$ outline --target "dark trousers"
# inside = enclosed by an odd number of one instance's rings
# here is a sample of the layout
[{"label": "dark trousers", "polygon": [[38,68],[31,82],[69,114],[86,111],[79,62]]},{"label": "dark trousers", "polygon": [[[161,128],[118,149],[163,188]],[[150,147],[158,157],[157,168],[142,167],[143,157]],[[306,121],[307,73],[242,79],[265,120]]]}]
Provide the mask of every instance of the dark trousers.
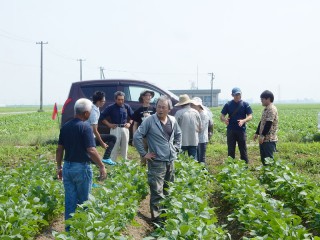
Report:
[{"label": "dark trousers", "polygon": [[259,145],[260,151],[261,160],[264,166],[265,164],[266,166],[265,159],[266,158],[273,158],[273,153],[276,152],[276,142],[265,142]]},{"label": "dark trousers", "polygon": [[207,143],[200,143],[198,144],[197,153],[197,158],[198,162],[202,162],[205,163],[206,159],[206,153]]},{"label": "dark trousers", "polygon": [[189,157],[193,157],[196,161],[197,157],[197,146],[182,146],[181,149],[183,152],[187,152]]},{"label": "dark trousers", "polygon": [[228,156],[235,158],[235,153],[236,143],[238,143],[238,147],[240,152],[240,158],[246,162],[247,164],[248,162],[247,148],[246,141],[246,133],[245,131],[233,130],[228,129],[227,132],[227,138],[228,152]]},{"label": "dark trousers", "polygon": [[[112,151],[116,142],[116,136],[109,134],[100,134],[102,141],[108,145],[107,149],[106,149],[104,154],[103,159],[109,159]],[[97,140],[96,138],[96,145],[98,146],[100,145],[98,141]]]}]

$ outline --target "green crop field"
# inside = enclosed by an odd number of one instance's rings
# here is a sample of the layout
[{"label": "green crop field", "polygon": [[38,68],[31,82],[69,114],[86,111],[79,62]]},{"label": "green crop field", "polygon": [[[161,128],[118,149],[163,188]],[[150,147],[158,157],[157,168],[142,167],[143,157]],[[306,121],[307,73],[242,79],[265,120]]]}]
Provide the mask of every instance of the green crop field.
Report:
[{"label": "green crop field", "polygon": [[[277,105],[279,113],[279,140],[275,157],[268,167],[261,167],[258,144],[252,140],[263,109],[261,105],[252,105],[254,119],[247,125],[248,151],[250,163],[248,168],[241,160],[227,159],[226,132],[225,125],[219,121],[221,107],[211,109],[214,115],[214,134],[208,147],[206,168],[192,160],[181,155],[176,163],[176,181],[170,185],[169,197],[163,201],[167,208],[166,221],[163,227],[155,229],[139,239],[196,239],[319,239],[320,233],[320,188],[318,183],[320,178],[320,137],[317,127],[320,104],[296,105]],[[47,106],[44,112],[37,112],[37,107],[20,107],[0,108],[0,239],[33,239],[47,229],[49,225],[63,213],[63,185],[55,177],[55,153],[59,130],[58,120],[52,121],[51,116],[53,106]],[[137,216],[140,203],[148,193],[148,187],[146,181],[146,169],[139,166],[139,157],[134,148],[130,146],[129,151],[130,161],[122,161],[115,167],[108,167],[108,179],[99,183],[103,188],[93,189],[92,198],[78,209],[74,217],[70,220],[71,230],[70,235],[63,232],[53,233],[55,239],[134,239],[126,229],[130,226],[139,224],[133,219]],[[97,170],[94,166],[94,175],[98,176]],[[103,153],[102,148],[98,147],[98,152]],[[235,155],[239,157],[238,150]]]}]

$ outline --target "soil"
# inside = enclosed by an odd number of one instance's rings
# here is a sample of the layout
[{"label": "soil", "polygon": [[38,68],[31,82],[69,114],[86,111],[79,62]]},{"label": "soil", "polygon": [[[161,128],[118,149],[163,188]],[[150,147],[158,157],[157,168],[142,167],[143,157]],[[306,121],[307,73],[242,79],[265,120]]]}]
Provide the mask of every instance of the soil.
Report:
[{"label": "soil", "polygon": [[[150,235],[154,230],[154,228],[151,222],[150,207],[150,195],[147,195],[146,198],[141,201],[137,214],[134,219],[133,224],[126,226],[128,227],[124,230],[123,235],[127,236],[130,239],[139,240]],[[60,232],[64,231],[64,216],[62,215],[54,221],[48,228],[44,230],[44,232],[35,239],[38,240],[49,240],[54,239],[53,235],[52,234],[53,231]]]}]

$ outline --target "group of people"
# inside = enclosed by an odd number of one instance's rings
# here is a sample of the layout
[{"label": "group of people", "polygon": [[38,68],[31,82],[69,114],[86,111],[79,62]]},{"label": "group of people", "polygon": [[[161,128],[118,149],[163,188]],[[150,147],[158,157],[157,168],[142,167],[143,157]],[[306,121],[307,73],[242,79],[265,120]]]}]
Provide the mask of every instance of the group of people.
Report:
[{"label": "group of people", "polygon": [[[150,209],[153,222],[159,223],[164,220],[160,217],[162,212],[161,201],[167,193],[168,182],[174,181],[174,161],[179,153],[183,152],[201,163],[205,163],[206,148],[213,131],[213,122],[211,110],[203,105],[201,99],[196,97],[191,100],[187,94],[179,96],[179,101],[175,106],[182,107],[172,116],[168,114],[173,107],[170,97],[163,95],[157,99],[155,106],[149,104],[154,96],[154,92],[150,90],[145,90],[140,93],[139,101],[142,106],[135,111],[125,102],[125,94],[118,90],[114,95],[115,103],[107,106],[101,114],[99,108],[105,104],[105,94],[100,91],[95,92],[91,101],[83,98],[76,101],[74,108],[75,114],[74,118],[61,127],[56,155],[58,179],[63,179],[65,191],[65,220],[69,219],[75,211],[78,204],[88,200],[92,185],[92,174],[91,161],[99,168],[101,180],[105,179],[107,175],[104,164],[115,165],[119,149],[123,158],[127,159],[128,144],[130,135],[129,129],[133,124],[133,144],[141,156],[141,164],[148,167],[148,183],[150,187]],[[222,110],[220,119],[227,125],[228,156],[235,158],[235,148],[237,142],[242,160],[248,162],[246,139],[246,123],[252,119],[252,110],[249,104],[241,100],[241,92],[240,88],[234,88],[232,92],[233,100],[225,104]],[[264,91],[261,95],[261,101],[265,108],[255,135],[253,139],[259,139],[261,158],[264,165],[264,158],[272,156],[276,149],[278,116],[276,108],[273,104],[274,97],[271,91]],[[110,129],[110,134],[100,134],[98,128],[99,120]],[[101,159],[96,149],[97,144],[106,149],[103,157]],[[66,226],[67,232],[70,226]]]},{"label": "group of people", "polygon": [[[225,104],[221,112],[220,120],[227,125],[227,136],[228,156],[235,158],[235,152],[236,144],[238,144],[240,154],[240,158],[247,163],[249,163],[247,151],[247,146],[246,142],[247,138],[246,131],[246,123],[250,121],[253,113],[249,103],[242,100],[242,93],[240,88],[232,88],[232,94],[233,99]],[[278,112],[276,106],[273,104],[274,98],[273,92],[266,90],[261,93],[260,97],[262,105],[265,107],[262,113],[262,115],[254,136],[255,141],[259,138],[260,157],[263,165],[266,165],[265,158],[273,158],[273,155],[276,150],[276,144],[278,140],[277,136],[278,126]]]}]

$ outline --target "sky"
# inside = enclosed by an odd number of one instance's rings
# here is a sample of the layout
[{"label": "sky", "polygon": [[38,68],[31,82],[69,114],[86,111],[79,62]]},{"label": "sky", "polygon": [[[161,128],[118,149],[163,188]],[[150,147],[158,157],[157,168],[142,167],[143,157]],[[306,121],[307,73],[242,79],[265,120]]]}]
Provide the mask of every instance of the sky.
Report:
[{"label": "sky", "polygon": [[231,99],[231,88],[241,87],[243,99],[259,103],[261,92],[267,89],[274,93],[276,102],[287,100],[301,101],[305,99],[320,102],[319,88],[320,84],[320,1],[316,0],[165,0],[54,0],[0,0],[0,105],[40,105],[40,61],[41,41],[48,44],[43,44],[43,105],[62,104],[67,98],[71,84],[80,80],[80,59],[82,59],[82,80],[100,79],[100,70],[102,66],[105,78],[133,79],[144,80],[154,83],[166,89],[211,89],[211,76],[207,73],[214,73],[213,88],[220,89],[219,99]]}]

